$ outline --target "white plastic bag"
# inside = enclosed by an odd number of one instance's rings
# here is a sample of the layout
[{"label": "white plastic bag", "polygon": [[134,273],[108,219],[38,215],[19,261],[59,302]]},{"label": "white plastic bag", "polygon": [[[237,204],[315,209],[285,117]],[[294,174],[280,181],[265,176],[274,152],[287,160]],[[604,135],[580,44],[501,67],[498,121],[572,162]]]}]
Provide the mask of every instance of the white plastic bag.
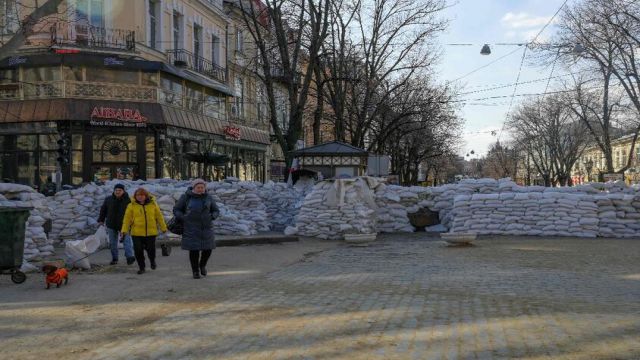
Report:
[{"label": "white plastic bag", "polygon": [[88,257],[88,252],[86,252],[86,245],[84,244],[84,240],[77,240],[75,241],[68,241],[65,246],[65,251],[66,263],[73,267],[89,270],[91,268],[90,263]]},{"label": "white plastic bag", "polygon": [[99,226],[95,234],[94,235],[96,239],[98,242],[100,248],[108,248],[109,246],[109,241],[105,226],[101,225],[103,226]]}]

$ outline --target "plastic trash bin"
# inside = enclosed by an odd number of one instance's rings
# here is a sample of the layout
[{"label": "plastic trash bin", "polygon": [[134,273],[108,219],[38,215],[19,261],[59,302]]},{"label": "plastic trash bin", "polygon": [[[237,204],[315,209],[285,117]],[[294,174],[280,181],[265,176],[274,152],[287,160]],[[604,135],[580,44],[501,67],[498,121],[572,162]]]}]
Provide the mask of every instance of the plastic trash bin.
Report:
[{"label": "plastic trash bin", "polygon": [[0,235],[0,274],[9,273],[13,282],[17,284],[22,283],[26,280],[26,275],[19,270],[22,264],[23,260],[25,236],[25,224],[30,214],[32,208],[6,207],[0,207]]}]

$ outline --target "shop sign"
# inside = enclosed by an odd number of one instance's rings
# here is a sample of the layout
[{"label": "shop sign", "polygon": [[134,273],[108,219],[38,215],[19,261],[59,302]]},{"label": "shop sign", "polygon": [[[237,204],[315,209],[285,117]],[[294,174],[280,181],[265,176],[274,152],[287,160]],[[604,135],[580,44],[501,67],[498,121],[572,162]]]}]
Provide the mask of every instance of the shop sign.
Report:
[{"label": "shop sign", "polygon": [[615,181],[621,181],[624,179],[622,174],[618,173],[610,173],[608,174],[604,174],[603,176],[604,182]]},{"label": "shop sign", "polygon": [[27,58],[18,56],[14,56],[9,58],[8,63],[9,66],[13,66],[17,65],[24,64],[27,62]]},{"label": "shop sign", "polygon": [[[142,115],[138,109],[98,107],[94,107],[93,112],[92,110],[90,124],[96,126],[109,126],[132,127],[146,127],[147,118]],[[103,120],[95,120],[97,119],[105,119]],[[112,120],[118,120],[116,121],[110,121]]]},{"label": "shop sign", "polygon": [[225,126],[223,130],[225,137],[225,139],[232,140],[241,140],[241,135],[240,128],[232,126]]},{"label": "shop sign", "polygon": [[114,57],[108,57],[104,59],[104,65],[109,66],[122,66],[126,63],[125,62],[124,60],[120,60]]}]

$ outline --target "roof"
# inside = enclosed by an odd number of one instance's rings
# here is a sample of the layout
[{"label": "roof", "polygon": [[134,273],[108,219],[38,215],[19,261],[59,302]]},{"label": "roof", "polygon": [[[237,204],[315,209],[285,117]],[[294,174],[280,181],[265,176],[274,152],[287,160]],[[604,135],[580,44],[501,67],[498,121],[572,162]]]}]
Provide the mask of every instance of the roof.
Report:
[{"label": "roof", "polygon": [[369,154],[365,149],[358,148],[349,144],[338,141],[334,141],[309,147],[290,152],[295,156],[303,156],[326,155],[358,155],[365,156]]}]

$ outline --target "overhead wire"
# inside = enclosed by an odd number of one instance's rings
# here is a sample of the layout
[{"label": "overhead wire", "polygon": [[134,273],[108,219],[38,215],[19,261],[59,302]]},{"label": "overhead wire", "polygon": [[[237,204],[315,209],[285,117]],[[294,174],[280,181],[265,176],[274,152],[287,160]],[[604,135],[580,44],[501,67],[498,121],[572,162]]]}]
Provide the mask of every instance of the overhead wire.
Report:
[{"label": "overhead wire", "polygon": [[[498,135],[497,140],[499,142],[502,134],[509,118],[513,104],[515,98],[519,80],[521,75],[522,67],[523,67],[527,49],[528,49],[528,44],[524,49],[516,80],[516,84],[514,85],[514,89],[510,103],[506,113],[504,122]],[[536,35],[530,43],[531,44],[535,43],[538,38],[544,31],[553,21],[560,12],[568,2],[570,0],[565,0],[548,21]],[[545,96],[547,92],[545,89]]]}]

